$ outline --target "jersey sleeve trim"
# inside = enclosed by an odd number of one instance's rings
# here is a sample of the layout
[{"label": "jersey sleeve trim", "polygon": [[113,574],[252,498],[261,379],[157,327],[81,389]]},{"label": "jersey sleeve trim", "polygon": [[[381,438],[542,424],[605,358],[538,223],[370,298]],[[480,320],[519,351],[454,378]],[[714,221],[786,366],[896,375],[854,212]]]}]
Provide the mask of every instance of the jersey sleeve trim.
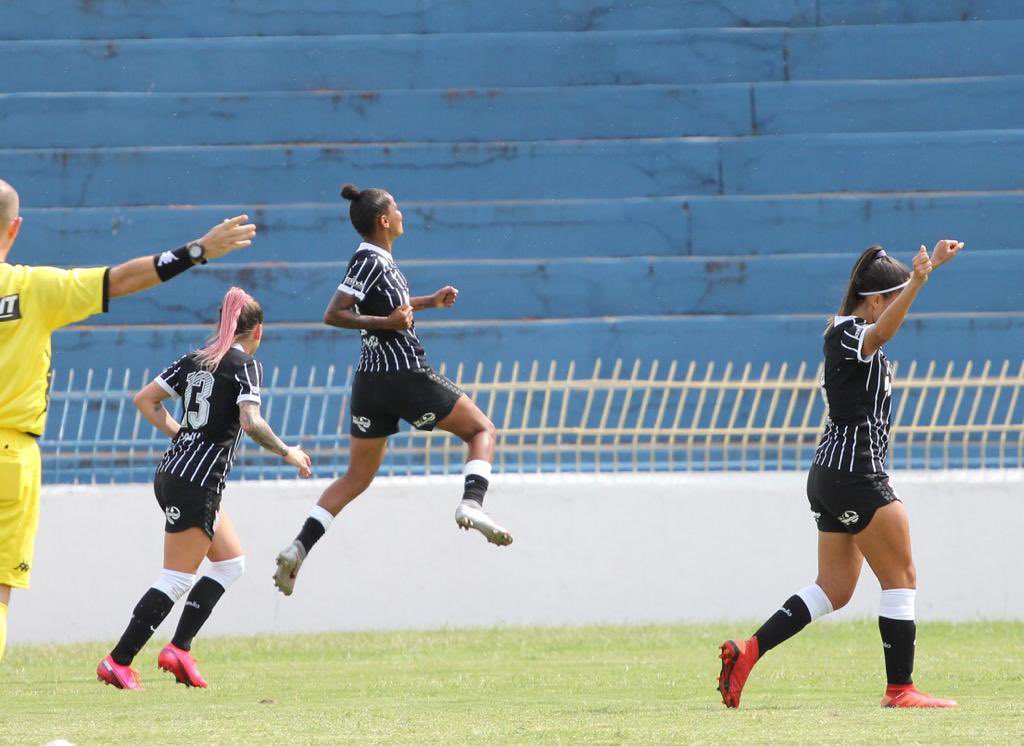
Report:
[{"label": "jersey sleeve trim", "polygon": [[257,404],[261,404],[261,398],[258,394],[244,393],[243,394],[239,394],[236,400],[236,404],[244,402],[252,402]]},{"label": "jersey sleeve trim", "polygon": [[840,343],[844,349],[855,354],[857,361],[861,363],[870,363],[877,354],[877,350],[869,356],[865,357],[863,353],[863,348],[864,340],[868,331],[875,326],[872,324],[858,325],[855,321],[849,324],[849,328],[842,329],[842,335]]},{"label": "jersey sleeve trim", "polygon": [[110,274],[111,268],[107,267],[104,272],[102,282],[102,312],[106,314],[109,310],[109,303],[110,297],[109,292]]},{"label": "jersey sleeve trim", "polygon": [[358,300],[361,301],[365,299],[365,294],[350,287],[343,284],[340,284],[337,289],[340,292],[353,296]]},{"label": "jersey sleeve trim", "polygon": [[160,376],[157,376],[153,381],[170,396],[175,399],[180,398],[179,394],[175,391],[171,385]]}]

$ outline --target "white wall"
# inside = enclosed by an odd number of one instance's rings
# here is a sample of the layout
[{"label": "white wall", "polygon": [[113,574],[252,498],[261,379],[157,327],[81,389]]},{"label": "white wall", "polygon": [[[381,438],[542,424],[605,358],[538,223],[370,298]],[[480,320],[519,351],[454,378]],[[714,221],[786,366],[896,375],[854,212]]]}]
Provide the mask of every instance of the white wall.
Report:
[{"label": "white wall", "polygon": [[[663,477],[566,478],[496,478],[486,506],[512,530],[517,540],[510,548],[496,548],[454,526],[453,514],[460,492],[459,479],[381,480],[343,513],[303,567],[295,595],[286,599],[274,590],[271,579],[276,551],[291,541],[324,483],[230,483],[224,499],[246,546],[249,570],[219,605],[205,632],[215,634],[392,628],[666,622],[729,619],[760,620],[792,593],[814,579],[816,532],[804,495],[802,473]],[[163,519],[149,485],[45,488],[31,592],[15,592],[11,610],[10,643],[114,639],[120,634],[137,599],[160,572]],[[897,474],[893,484],[910,510],[919,580],[919,619],[1024,619],[1024,604],[1018,580],[1023,473]],[[877,609],[877,583],[866,571],[854,602],[840,616],[865,616]],[[160,632],[169,636],[178,615],[176,609]]]}]

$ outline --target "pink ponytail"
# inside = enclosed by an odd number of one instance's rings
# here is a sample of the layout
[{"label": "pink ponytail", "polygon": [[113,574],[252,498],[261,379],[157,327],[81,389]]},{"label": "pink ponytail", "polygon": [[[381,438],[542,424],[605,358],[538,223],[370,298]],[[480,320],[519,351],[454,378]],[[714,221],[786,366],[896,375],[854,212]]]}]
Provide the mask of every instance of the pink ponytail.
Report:
[{"label": "pink ponytail", "polygon": [[[209,340],[207,345],[196,353],[196,359],[199,365],[209,370],[215,370],[240,333],[249,332],[258,323],[262,323],[262,310],[253,298],[241,288],[231,287],[224,297],[220,311],[220,319],[216,335]],[[239,320],[244,311],[248,311],[246,321],[243,329],[239,331]],[[253,324],[254,316],[260,317]]]}]

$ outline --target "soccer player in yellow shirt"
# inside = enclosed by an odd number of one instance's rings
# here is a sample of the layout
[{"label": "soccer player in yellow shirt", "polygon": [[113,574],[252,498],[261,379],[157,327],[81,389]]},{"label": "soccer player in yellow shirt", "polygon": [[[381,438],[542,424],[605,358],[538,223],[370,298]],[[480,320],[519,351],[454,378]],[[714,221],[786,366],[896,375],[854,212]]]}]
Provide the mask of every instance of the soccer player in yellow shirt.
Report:
[{"label": "soccer player in yellow shirt", "polygon": [[59,328],[107,310],[108,299],[137,293],[167,281],[193,266],[250,245],[257,228],[243,214],[216,225],[201,238],[176,249],[133,259],[117,266],[69,270],[8,264],[7,259],[21,226],[18,192],[0,179],[0,660],[5,650],[8,608],[12,588],[27,589],[29,582],[38,517],[41,476],[40,454],[36,439],[43,434],[47,412],[51,364],[51,333]]}]

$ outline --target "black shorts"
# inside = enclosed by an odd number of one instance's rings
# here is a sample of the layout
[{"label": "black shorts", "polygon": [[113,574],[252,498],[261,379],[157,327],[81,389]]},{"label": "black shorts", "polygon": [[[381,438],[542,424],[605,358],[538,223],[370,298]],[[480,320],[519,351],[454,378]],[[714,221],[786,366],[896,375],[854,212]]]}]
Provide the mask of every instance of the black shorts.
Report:
[{"label": "black shorts", "polygon": [[165,532],[170,533],[182,532],[190,528],[200,528],[212,539],[215,532],[221,497],[217,492],[203,487],[174,475],[163,473],[157,473],[154,480],[154,490],[157,501],[165,515]]},{"label": "black shorts", "polygon": [[875,473],[853,473],[815,465],[810,468],[807,483],[807,496],[819,531],[857,534],[868,525],[878,509],[899,499],[890,485],[888,475],[883,472]]},{"label": "black shorts", "polygon": [[463,393],[453,382],[429,368],[385,373],[356,373],[352,390],[350,435],[359,438],[376,438],[389,436],[399,432],[399,419],[405,420],[419,430],[432,431],[436,424],[448,416]]}]

